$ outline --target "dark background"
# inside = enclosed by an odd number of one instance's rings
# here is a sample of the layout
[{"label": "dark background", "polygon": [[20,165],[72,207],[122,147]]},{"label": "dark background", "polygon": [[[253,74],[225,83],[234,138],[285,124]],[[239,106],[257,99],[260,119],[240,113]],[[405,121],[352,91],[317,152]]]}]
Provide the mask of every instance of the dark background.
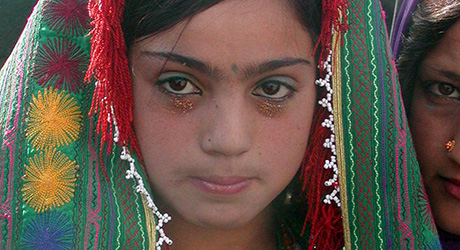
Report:
[{"label": "dark background", "polygon": [[37,0],[0,0],[0,67],[3,66],[4,62],[9,55],[25,25],[28,17],[31,13],[34,6]]},{"label": "dark background", "polygon": [[[9,55],[26,23],[28,17],[32,11],[33,7],[38,0],[0,0],[0,67],[2,66]],[[391,19],[393,14],[394,4],[396,0],[382,0],[382,4],[386,12],[388,29],[391,27]]]}]

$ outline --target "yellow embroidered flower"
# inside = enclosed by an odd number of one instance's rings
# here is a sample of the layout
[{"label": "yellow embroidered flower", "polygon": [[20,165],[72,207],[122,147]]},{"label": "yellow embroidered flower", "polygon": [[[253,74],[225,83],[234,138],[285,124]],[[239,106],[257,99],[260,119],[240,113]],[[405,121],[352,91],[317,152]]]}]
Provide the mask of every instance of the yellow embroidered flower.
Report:
[{"label": "yellow embroidered flower", "polygon": [[33,147],[39,150],[46,147],[67,145],[78,138],[80,128],[81,112],[77,103],[73,98],[64,92],[59,92],[58,90],[49,88],[37,93],[37,95],[32,97],[32,101],[27,122],[26,138],[30,140]]},{"label": "yellow embroidered flower", "polygon": [[62,153],[54,149],[50,149],[35,155],[34,157],[29,159],[29,165],[25,165],[25,174],[23,177],[24,184],[22,189],[24,202],[28,204],[33,209],[38,213],[61,206],[69,202],[73,196],[76,179],[76,172],[78,167],[74,161],[72,161]]}]

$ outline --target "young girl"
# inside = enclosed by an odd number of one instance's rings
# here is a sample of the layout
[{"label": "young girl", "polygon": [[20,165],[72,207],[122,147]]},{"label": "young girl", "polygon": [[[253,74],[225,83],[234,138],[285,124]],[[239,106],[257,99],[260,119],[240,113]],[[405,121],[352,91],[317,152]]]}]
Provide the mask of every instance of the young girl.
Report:
[{"label": "young girl", "polygon": [[[268,249],[438,248],[439,244],[416,166],[406,140],[405,122],[386,45],[385,34],[378,2],[294,0],[208,1],[112,1],[50,0],[40,1],[14,52],[1,72],[1,117],[2,217],[1,249],[32,248],[60,249],[75,248]],[[85,31],[91,26],[85,11],[88,5],[92,28],[88,38]],[[83,83],[84,71],[88,83]]]}]

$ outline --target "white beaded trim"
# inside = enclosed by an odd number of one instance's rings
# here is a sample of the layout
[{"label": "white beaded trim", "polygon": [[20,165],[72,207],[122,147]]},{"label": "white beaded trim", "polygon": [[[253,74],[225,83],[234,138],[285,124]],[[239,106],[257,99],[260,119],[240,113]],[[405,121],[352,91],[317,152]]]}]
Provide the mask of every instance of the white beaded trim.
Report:
[{"label": "white beaded trim", "polygon": [[[114,109],[112,105],[111,107],[111,113],[113,118],[114,130],[114,137],[113,139],[116,144],[119,140],[119,131],[115,117],[114,113]],[[110,122],[110,115],[109,113],[108,122]]]},{"label": "white beaded trim", "polygon": [[[128,151],[127,147],[123,146],[122,152],[120,156],[121,160],[128,161],[130,165],[130,169],[126,171],[126,179],[133,179],[137,182],[137,186],[135,188],[135,192],[139,193],[145,197],[147,201],[147,205],[151,210],[153,214],[157,217],[158,221],[156,227],[156,231],[158,231],[159,236],[156,243],[156,249],[161,250],[161,246],[165,243],[169,245],[173,243],[171,239],[164,234],[163,225],[167,223],[171,220],[171,216],[168,213],[162,214],[154,203],[150,195],[146,189],[141,175],[137,171],[135,165],[135,161]],[[111,106],[111,114],[113,119],[114,129],[114,142],[118,142],[119,138],[119,131],[115,117],[114,112],[113,106]],[[108,118],[110,122],[110,113]]]},{"label": "white beaded trim", "polygon": [[156,227],[156,231],[158,231],[159,236],[156,243],[156,249],[161,250],[161,246],[162,246],[164,242],[169,245],[172,245],[172,240],[166,236],[163,229],[163,225],[167,223],[171,220],[171,216],[166,213],[164,214],[160,213],[157,207],[154,203],[150,195],[144,186],[144,183],[141,176],[137,171],[135,167],[135,161],[128,152],[127,147],[123,147],[123,150],[121,154],[120,158],[129,162],[130,166],[130,169],[126,171],[126,179],[133,179],[137,181],[137,185],[134,190],[139,193],[145,197],[147,201],[147,205],[152,211],[156,216],[158,220]]},{"label": "white beaded trim", "polygon": [[332,102],[333,91],[331,82],[332,74],[332,67],[331,63],[332,59],[332,51],[330,51],[327,59],[322,66],[326,71],[326,76],[315,81],[316,84],[321,87],[325,87],[327,91],[326,97],[321,99],[318,103],[323,107],[327,109],[330,114],[328,118],[327,118],[322,122],[322,126],[331,129],[331,137],[326,139],[323,145],[325,148],[330,149],[333,154],[329,160],[325,160],[324,167],[327,170],[332,169],[334,173],[333,177],[325,182],[324,185],[328,187],[334,186],[334,190],[329,194],[327,194],[323,202],[327,204],[332,204],[333,200],[340,208],[341,204],[339,196],[340,189],[338,181],[338,171],[336,155],[335,132]]}]

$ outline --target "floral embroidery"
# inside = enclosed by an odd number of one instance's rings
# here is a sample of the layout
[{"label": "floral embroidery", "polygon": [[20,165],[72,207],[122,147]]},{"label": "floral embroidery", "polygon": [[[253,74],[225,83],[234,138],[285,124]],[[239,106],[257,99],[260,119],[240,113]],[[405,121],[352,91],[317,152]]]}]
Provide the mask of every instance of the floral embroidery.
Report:
[{"label": "floral embroidery", "polygon": [[77,103],[73,98],[64,92],[58,92],[58,90],[46,89],[42,92],[40,91],[37,95],[32,97],[32,101],[29,113],[28,124],[26,131],[26,137],[30,140],[33,147],[37,149],[42,149],[46,147],[67,145],[77,139],[79,135],[80,129],[81,112]]},{"label": "floral embroidery", "polygon": [[31,219],[25,228],[21,244],[21,249],[33,249],[37,250],[60,249],[72,249],[72,237],[74,233],[74,228],[68,216],[61,212],[52,211],[54,212],[46,212]]},{"label": "floral embroidery", "polygon": [[37,80],[38,84],[45,87],[54,85],[55,88],[60,89],[64,88],[69,91],[74,93],[80,90],[84,85],[85,65],[87,61],[87,57],[81,49],[69,39],[62,38],[58,39],[49,40],[38,49],[37,56],[32,73],[32,77]]},{"label": "floral embroidery", "polygon": [[90,28],[90,21],[88,13],[87,5],[86,1],[82,0],[54,0],[46,3],[43,13],[44,13],[44,22],[48,24],[51,29],[66,35],[81,36]]},{"label": "floral embroidery", "polygon": [[29,159],[29,165],[25,166],[25,174],[23,178],[24,184],[22,189],[24,201],[38,213],[61,206],[69,202],[73,196],[76,179],[76,172],[78,167],[75,162],[70,160],[62,153],[54,149],[52,149],[35,155],[34,157]]}]

